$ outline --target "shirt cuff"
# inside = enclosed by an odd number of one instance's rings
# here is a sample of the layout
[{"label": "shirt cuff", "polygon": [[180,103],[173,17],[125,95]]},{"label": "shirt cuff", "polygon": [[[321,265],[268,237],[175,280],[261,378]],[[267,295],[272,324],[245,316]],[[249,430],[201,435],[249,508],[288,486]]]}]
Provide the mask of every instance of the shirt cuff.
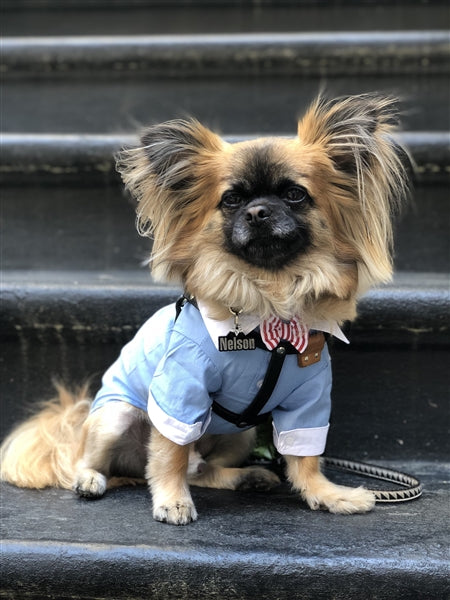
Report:
[{"label": "shirt cuff", "polygon": [[161,434],[173,442],[179,445],[186,445],[199,439],[205,432],[211,420],[211,410],[209,410],[205,419],[201,421],[191,424],[187,424],[180,421],[164,412],[162,408],[156,402],[151,393],[149,393],[148,402],[148,412],[151,422]]},{"label": "shirt cuff", "polygon": [[318,456],[324,453],[329,426],[329,424],[323,427],[295,429],[278,433],[274,424],[273,429],[273,438],[274,444],[279,453],[283,455],[304,456]]}]

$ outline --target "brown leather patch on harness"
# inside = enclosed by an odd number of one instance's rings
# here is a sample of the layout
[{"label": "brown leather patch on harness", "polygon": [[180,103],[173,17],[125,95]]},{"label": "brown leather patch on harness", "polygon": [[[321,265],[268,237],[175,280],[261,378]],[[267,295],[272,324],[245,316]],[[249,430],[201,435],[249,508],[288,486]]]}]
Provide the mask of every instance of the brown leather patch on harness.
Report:
[{"label": "brown leather patch on harness", "polygon": [[325,337],[322,332],[318,332],[309,337],[308,345],[306,349],[301,353],[297,355],[298,362],[298,366],[303,368],[316,363],[320,361],[321,357],[321,351],[323,350],[325,343]]}]

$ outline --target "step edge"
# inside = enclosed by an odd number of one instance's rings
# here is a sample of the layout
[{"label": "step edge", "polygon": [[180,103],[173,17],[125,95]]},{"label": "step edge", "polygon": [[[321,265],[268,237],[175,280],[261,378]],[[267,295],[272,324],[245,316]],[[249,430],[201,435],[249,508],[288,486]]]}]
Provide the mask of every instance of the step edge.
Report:
[{"label": "step edge", "polygon": [[351,43],[356,44],[371,41],[380,45],[398,38],[404,43],[411,44],[421,41],[428,44],[439,43],[449,44],[449,32],[444,28],[440,30],[425,30],[420,29],[410,30],[372,31],[337,31],[297,32],[262,32],[207,34],[198,33],[147,35],[101,35],[43,36],[29,37],[13,36],[3,38],[3,48],[7,57],[9,52],[20,53],[21,50],[42,49],[68,52],[82,48],[101,51],[105,44],[118,49],[129,48],[139,48],[143,46],[165,48],[173,44],[177,48],[183,49],[187,45],[215,47],[220,46],[247,46],[253,44],[259,45],[269,43],[274,44],[307,45],[323,41],[333,47],[337,44]]},{"label": "step edge", "polygon": [[[133,286],[138,289],[154,290],[155,293],[173,293],[181,290],[180,286],[164,284],[152,281],[150,273],[147,269],[99,271],[35,270],[11,269],[2,271],[0,275],[1,291],[5,291],[5,286],[24,288],[47,289],[71,286],[78,290],[91,287],[105,289],[119,289],[123,286],[126,290],[131,290]],[[375,294],[392,293],[406,293],[410,290],[424,288],[429,291],[446,292],[450,295],[450,274],[430,271],[422,272],[399,271],[395,273],[392,281],[372,289],[360,299],[363,299]],[[72,282],[68,281],[68,277],[72,278]],[[38,281],[31,279],[37,277]]]},{"label": "step edge", "polygon": [[[71,9],[80,7],[84,9],[92,7],[107,8],[111,7],[126,8],[130,6],[134,8],[144,7],[155,7],[176,6],[189,8],[190,6],[205,7],[219,6],[233,8],[237,7],[255,9],[275,6],[290,7],[305,7],[321,5],[335,4],[335,0],[256,0],[222,0],[218,2],[209,0],[195,0],[188,3],[184,0],[142,0],[66,0],[62,2],[58,0],[3,0],[3,10],[23,10],[23,8],[48,10],[48,8],[66,8]],[[370,7],[377,7],[381,6],[390,8],[393,0],[365,0],[364,4]],[[360,4],[360,0],[340,0],[340,5],[354,6]],[[424,0],[408,0],[407,5],[423,6]],[[433,0],[433,6],[447,6],[446,0]]]},{"label": "step edge", "polygon": [[[41,180],[48,183],[75,182],[80,177],[80,185],[97,181],[103,185],[109,181],[119,182],[119,177],[115,171],[114,156],[121,148],[133,146],[139,143],[137,135],[127,134],[53,134],[6,133],[1,135],[2,151],[2,163],[0,167],[0,180],[5,184],[16,184],[25,185]],[[403,131],[392,136],[401,144],[407,147],[416,165],[416,178],[419,185],[447,182],[450,176],[450,133],[443,131],[434,132],[422,131]],[[223,135],[224,140],[230,143],[235,143],[259,137],[258,135],[231,135]],[[270,134],[261,137],[272,137]],[[280,136],[289,138],[294,136]]]},{"label": "step edge", "polygon": [[428,75],[448,73],[449,38],[446,30],[420,31],[399,31],[291,33],[207,34],[141,36],[4,37],[2,44],[2,75],[4,80],[39,76],[68,78],[72,73],[89,77],[98,77],[102,75],[126,77],[149,76],[168,78],[193,75],[225,76],[230,75],[242,78],[250,75],[262,77],[289,75],[326,75],[353,74],[364,75],[384,73],[404,75],[421,74]]},{"label": "step edge", "polygon": [[[178,565],[185,563],[194,563],[199,568],[203,566],[211,569],[211,558],[206,545],[204,551],[167,549],[148,545],[132,546],[102,543],[82,543],[66,541],[62,542],[41,540],[40,541],[13,539],[4,539],[2,543],[2,556],[4,560],[11,554],[16,558],[20,555],[33,554],[43,558],[50,556],[54,558],[55,554],[64,555],[69,565],[73,560],[67,560],[71,554],[75,558],[82,559],[85,565],[91,563],[93,573],[98,572],[96,561],[105,561],[110,560],[119,564],[142,561],[146,566],[153,561]],[[399,562],[398,557],[366,558],[362,556],[316,557],[295,556],[287,552],[283,555],[284,569],[297,569],[301,564],[303,572],[312,569],[345,571],[350,574],[360,572],[362,566],[374,571],[414,573],[417,578],[418,573],[436,576],[441,575],[444,582],[447,563],[444,549],[441,559],[424,555],[421,559],[408,558]],[[221,552],[221,560],[229,562],[228,567],[247,567],[250,559],[253,567],[266,568],[275,564],[281,556],[276,553],[255,551],[249,556],[248,551],[228,551]],[[76,571],[78,567],[75,560],[73,571]]]},{"label": "step edge", "polygon": [[[1,326],[5,340],[37,339],[48,344],[63,337],[85,343],[88,339],[105,343],[121,336],[127,339],[134,334],[144,321],[160,308],[175,301],[180,294],[180,288],[148,285],[142,277],[136,285],[128,280],[123,286],[116,282],[90,284],[42,281],[38,283],[14,280],[14,275],[10,273],[3,277],[1,288],[2,307]],[[415,277],[405,276],[401,286],[397,283],[370,291],[358,303],[358,318],[349,325],[347,333],[353,348],[370,343],[376,345],[387,345],[391,348],[405,346],[415,349],[425,346],[438,346],[444,349],[450,345],[450,295],[447,275],[434,273],[432,285],[424,285],[425,280],[430,278],[429,274],[422,274]]]}]

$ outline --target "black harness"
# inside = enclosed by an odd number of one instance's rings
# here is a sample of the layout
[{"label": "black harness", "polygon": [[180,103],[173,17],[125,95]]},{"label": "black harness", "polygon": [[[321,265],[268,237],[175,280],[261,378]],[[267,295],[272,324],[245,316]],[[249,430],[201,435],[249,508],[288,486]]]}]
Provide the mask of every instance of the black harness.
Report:
[{"label": "black harness", "polygon": [[[262,349],[271,354],[269,364],[261,387],[249,406],[241,413],[236,413],[227,409],[214,400],[212,403],[212,409],[218,416],[240,428],[244,428],[254,426],[264,422],[270,416],[270,412],[259,414],[269,400],[273,392],[279,378],[286,355],[299,353],[289,342],[283,340],[272,350],[268,350],[258,333],[251,334],[255,339],[257,347]],[[176,303],[176,320],[180,314],[183,307],[188,302],[198,309],[195,299],[182,295]]]}]

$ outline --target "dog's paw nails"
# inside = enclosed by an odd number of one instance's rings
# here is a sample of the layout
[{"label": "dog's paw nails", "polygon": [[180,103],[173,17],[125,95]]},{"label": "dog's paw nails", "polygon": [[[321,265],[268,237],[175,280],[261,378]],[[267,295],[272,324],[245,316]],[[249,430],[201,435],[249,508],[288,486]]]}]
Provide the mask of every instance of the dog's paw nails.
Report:
[{"label": "dog's paw nails", "polygon": [[338,514],[345,514],[364,513],[373,509],[375,505],[375,495],[371,492],[361,487],[357,488],[343,488],[350,490],[338,498],[337,498],[329,508],[330,512]]},{"label": "dog's paw nails", "polygon": [[279,485],[280,481],[276,474],[262,467],[249,467],[242,469],[244,475],[237,485],[235,489],[242,491],[252,490],[267,491]]},{"label": "dog's paw nails", "polygon": [[162,505],[154,507],[153,514],[154,519],[158,521],[176,525],[186,525],[193,521],[197,520],[198,516],[195,507],[192,503],[184,502],[178,502],[172,505]]},{"label": "dog's paw nails", "polygon": [[321,505],[318,499],[314,497],[306,497],[305,500],[311,510],[316,511],[320,509],[321,507]]},{"label": "dog's paw nails", "polygon": [[306,492],[303,495],[304,499],[312,510],[325,509],[334,514],[347,514],[364,513],[372,510],[375,504],[375,497],[373,493],[361,487],[357,488],[353,488],[342,486],[331,486],[329,491],[313,495]]},{"label": "dog's paw nails", "polygon": [[337,514],[345,514],[364,513],[372,510],[375,504],[375,497],[373,493],[363,488],[347,488],[349,491],[344,494],[340,497],[336,498],[332,504],[328,508],[330,512]]},{"label": "dog's paw nails", "polygon": [[107,485],[107,480],[105,476],[94,470],[90,469],[86,469],[80,473],[79,473],[72,487],[73,491],[79,496],[87,498],[97,498],[101,496],[105,493]]}]

